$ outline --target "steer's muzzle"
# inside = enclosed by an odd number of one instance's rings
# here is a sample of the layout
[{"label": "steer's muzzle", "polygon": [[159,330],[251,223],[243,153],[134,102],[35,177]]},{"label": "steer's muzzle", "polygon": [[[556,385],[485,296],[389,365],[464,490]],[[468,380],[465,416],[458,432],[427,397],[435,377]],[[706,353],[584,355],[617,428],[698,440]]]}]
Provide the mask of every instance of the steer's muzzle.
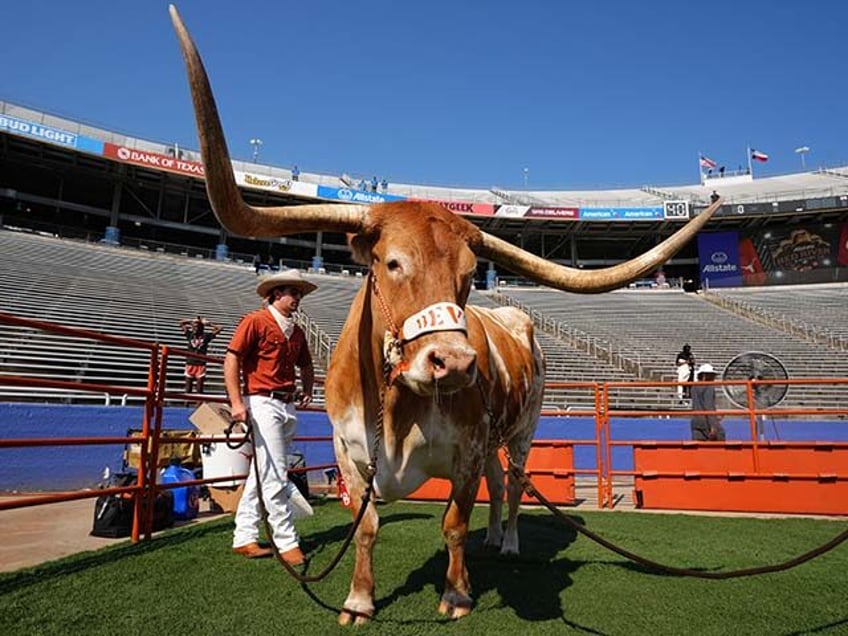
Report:
[{"label": "steer's muzzle", "polygon": [[423,347],[417,354],[408,374],[408,380],[418,383],[420,392],[427,393],[451,393],[472,385],[476,379],[476,351],[467,344],[433,343]]}]

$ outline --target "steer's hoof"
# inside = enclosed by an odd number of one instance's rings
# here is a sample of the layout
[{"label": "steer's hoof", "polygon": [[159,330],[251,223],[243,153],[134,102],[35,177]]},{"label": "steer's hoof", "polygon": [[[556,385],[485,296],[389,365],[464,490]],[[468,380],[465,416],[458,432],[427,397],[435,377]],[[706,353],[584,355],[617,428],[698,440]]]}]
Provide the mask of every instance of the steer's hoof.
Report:
[{"label": "steer's hoof", "polygon": [[456,594],[445,594],[442,598],[439,607],[439,613],[453,619],[458,619],[468,615],[471,611],[472,607],[472,600],[467,597],[461,597]]},{"label": "steer's hoof", "polygon": [[365,613],[343,608],[338,617],[338,623],[342,626],[347,626],[352,624],[355,626],[359,626],[367,624],[372,619],[372,613]]}]

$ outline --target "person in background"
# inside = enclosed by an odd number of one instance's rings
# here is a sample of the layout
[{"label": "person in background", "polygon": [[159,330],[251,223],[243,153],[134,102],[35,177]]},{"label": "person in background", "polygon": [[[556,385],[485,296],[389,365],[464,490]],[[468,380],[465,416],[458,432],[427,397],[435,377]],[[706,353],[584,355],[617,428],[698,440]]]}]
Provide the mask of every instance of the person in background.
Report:
[{"label": "person in background", "polygon": [[380,183],[381,189],[383,193],[386,193],[388,189],[388,182],[386,178],[384,177],[381,181]]},{"label": "person in background", "polygon": [[[715,383],[716,373],[711,364],[703,364],[698,368],[697,383],[691,387],[692,411],[716,411],[716,400]],[[692,439],[696,441],[725,441],[726,433],[720,421],[721,419],[718,415],[706,413],[693,415],[690,423]]]},{"label": "person in background", "polygon": [[[223,330],[220,325],[213,323],[198,315],[195,319],[180,319],[179,325],[187,342],[188,351],[208,356],[208,344]],[[207,363],[205,359],[186,356],[185,369],[185,393],[191,393],[194,385],[196,384],[197,393],[203,393],[207,367]]]},{"label": "person in background", "polygon": [[[680,352],[676,355],[675,363],[678,382],[689,382],[694,380],[695,357],[692,353],[690,344],[685,344]],[[677,388],[677,397],[680,403],[689,398],[690,392],[690,387],[679,384]]]},{"label": "person in background", "polygon": [[375,193],[377,192],[378,185],[378,181],[376,176],[373,176],[371,180],[371,191]]},{"label": "person in background", "polygon": [[292,181],[299,181],[300,170],[299,169],[297,165],[294,165],[291,171],[292,179]]},{"label": "person in background", "polygon": [[[304,332],[294,321],[294,314],[298,309],[302,298],[316,289],[316,285],[302,278],[297,270],[286,270],[260,279],[256,290],[267,306],[242,318],[227,349],[224,364],[224,377],[233,422],[251,422],[255,457],[236,512],[232,547],[234,553],[250,558],[266,557],[274,554],[273,549],[259,544],[261,514],[260,499],[266,510],[274,541],[281,559],[293,567],[304,566],[305,560],[294,525],[294,519],[313,514],[310,505],[288,478],[287,449],[294,437],[296,425],[295,402],[304,408],[312,402],[314,379],[313,363]],[[302,391],[296,392],[296,366],[300,371]]]}]

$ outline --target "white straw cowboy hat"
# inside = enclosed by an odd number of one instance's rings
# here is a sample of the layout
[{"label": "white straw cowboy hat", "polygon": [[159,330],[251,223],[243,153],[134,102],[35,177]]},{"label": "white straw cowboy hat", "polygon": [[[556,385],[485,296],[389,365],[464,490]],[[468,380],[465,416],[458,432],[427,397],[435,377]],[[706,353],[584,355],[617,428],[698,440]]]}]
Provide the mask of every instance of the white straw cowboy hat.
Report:
[{"label": "white straw cowboy hat", "polygon": [[304,296],[316,290],[318,286],[301,277],[300,272],[295,269],[289,269],[278,273],[261,277],[256,289],[258,296],[265,298],[274,288],[285,286],[298,288]]},{"label": "white straw cowboy hat", "polygon": [[711,364],[707,363],[700,365],[697,372],[698,376],[705,374],[716,374],[716,372]]}]

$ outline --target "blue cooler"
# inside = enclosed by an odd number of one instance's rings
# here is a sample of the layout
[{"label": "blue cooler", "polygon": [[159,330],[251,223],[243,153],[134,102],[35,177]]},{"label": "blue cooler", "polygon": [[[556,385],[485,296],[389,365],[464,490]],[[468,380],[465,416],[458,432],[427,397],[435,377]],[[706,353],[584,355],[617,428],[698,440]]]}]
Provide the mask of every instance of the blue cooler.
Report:
[{"label": "blue cooler", "polygon": [[[173,494],[173,510],[174,518],[180,520],[187,520],[196,518],[199,510],[200,486],[196,485],[178,487],[170,489]],[[161,480],[163,484],[176,483],[195,480],[196,478],[193,472],[179,465],[179,463],[173,463],[161,472]]]}]

